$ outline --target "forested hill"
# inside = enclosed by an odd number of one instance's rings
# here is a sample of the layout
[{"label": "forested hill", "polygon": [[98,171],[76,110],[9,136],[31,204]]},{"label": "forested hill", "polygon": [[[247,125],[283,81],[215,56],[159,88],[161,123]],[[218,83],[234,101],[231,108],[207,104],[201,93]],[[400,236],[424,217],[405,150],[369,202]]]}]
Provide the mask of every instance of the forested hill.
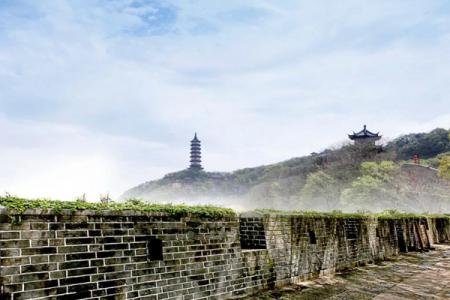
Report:
[{"label": "forested hill", "polygon": [[396,159],[401,160],[409,160],[412,156],[416,154],[425,159],[431,158],[443,153],[450,151],[450,145],[448,137],[449,131],[441,128],[438,128],[428,133],[416,133],[403,135],[388,143],[386,148],[387,150],[396,152]]},{"label": "forested hill", "polygon": [[[374,210],[382,210],[384,204],[380,202],[377,208],[370,203],[380,197],[396,204],[393,208],[406,210],[410,204],[402,200],[402,197],[424,201],[425,186],[420,186],[421,192],[417,192],[417,182],[412,186],[411,180],[401,166],[406,161],[410,161],[413,155],[418,155],[422,164],[438,168],[442,157],[450,153],[449,131],[439,128],[430,132],[404,135],[393,140],[383,147],[383,152],[378,149],[368,149],[347,145],[337,149],[330,149],[307,156],[292,159],[275,164],[251,168],[242,169],[229,173],[198,172],[189,169],[169,174],[161,179],[143,183],[125,192],[121,198],[139,198],[153,202],[161,202],[208,203],[240,208],[306,209],[327,210],[340,209],[353,210],[357,209]],[[421,184],[439,192],[438,199],[440,206],[450,204],[450,199],[443,199],[448,192],[446,182],[438,178],[436,173],[437,179]],[[419,210],[427,209],[427,203],[422,203],[424,208]],[[378,194],[383,191],[383,195]]]}]

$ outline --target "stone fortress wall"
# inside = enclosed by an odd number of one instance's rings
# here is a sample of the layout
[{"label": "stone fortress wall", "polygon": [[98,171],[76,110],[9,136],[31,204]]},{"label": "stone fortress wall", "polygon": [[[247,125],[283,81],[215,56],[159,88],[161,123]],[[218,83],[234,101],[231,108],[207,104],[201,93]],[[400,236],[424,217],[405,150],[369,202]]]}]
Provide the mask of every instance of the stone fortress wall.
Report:
[{"label": "stone fortress wall", "polygon": [[29,210],[19,215],[7,210],[0,212],[0,299],[182,299],[227,299],[235,296],[253,293],[259,290],[296,282],[321,275],[330,275],[336,271],[385,259],[400,252],[429,250],[433,244],[450,240],[450,219],[377,219],[314,217],[267,214],[244,214],[234,217],[205,217],[183,216],[177,217],[156,213],[148,214],[136,212],[89,211],[53,213],[49,211]]}]

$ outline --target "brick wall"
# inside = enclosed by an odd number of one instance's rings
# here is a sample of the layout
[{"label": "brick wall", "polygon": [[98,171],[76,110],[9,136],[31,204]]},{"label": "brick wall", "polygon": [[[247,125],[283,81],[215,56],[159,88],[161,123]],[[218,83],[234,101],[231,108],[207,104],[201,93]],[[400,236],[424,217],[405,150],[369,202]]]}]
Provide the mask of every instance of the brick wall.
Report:
[{"label": "brick wall", "polygon": [[252,293],[264,288],[270,288],[322,274],[332,274],[335,270],[373,261],[397,254],[400,250],[399,239],[403,240],[406,251],[425,249],[430,246],[430,241],[448,241],[450,230],[449,220],[391,220],[311,218],[297,216],[263,215],[222,218],[174,217],[162,214],[145,214],[134,212],[104,212],[84,211],[75,213],[67,211],[57,215],[49,211],[33,210],[20,215],[5,211],[0,213],[0,290],[2,299],[205,299],[226,299],[236,295]]},{"label": "brick wall", "polygon": [[[11,216],[3,215],[0,226],[1,254],[1,279],[6,292],[12,295],[13,299],[31,299],[46,296],[53,299],[79,299],[83,298],[106,299],[195,299],[212,295],[229,294],[236,282],[230,279],[232,265],[236,274],[240,272],[239,257],[238,222],[237,218],[201,219],[188,217],[176,218],[163,215],[147,215],[135,213],[107,213],[100,215],[88,211],[76,214],[54,215],[36,211],[22,216]],[[151,260],[152,255],[148,248],[151,239],[160,241],[163,248],[162,260]]]}]

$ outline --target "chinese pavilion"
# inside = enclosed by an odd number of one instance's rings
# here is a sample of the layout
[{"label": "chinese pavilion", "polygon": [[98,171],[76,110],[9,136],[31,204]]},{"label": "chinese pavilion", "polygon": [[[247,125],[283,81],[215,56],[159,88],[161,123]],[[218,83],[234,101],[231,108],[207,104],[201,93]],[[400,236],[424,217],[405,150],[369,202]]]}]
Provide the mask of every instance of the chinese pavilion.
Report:
[{"label": "chinese pavilion", "polygon": [[376,133],[370,132],[367,128],[365,124],[362,130],[356,133],[354,131],[352,135],[348,135],[350,139],[354,141],[355,145],[362,144],[371,144],[375,145],[375,142],[382,138],[380,134],[379,136],[379,132]]}]

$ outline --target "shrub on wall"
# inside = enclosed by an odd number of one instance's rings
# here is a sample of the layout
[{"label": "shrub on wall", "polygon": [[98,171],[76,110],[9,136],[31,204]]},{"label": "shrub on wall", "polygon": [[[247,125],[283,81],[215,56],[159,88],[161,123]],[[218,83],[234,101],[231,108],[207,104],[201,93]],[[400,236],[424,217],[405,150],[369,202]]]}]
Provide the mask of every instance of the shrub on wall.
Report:
[{"label": "shrub on wall", "polygon": [[235,212],[231,209],[205,205],[199,206],[195,206],[164,204],[146,203],[137,199],[130,199],[123,202],[91,202],[79,200],[73,201],[64,201],[44,199],[36,199],[32,200],[11,196],[0,197],[0,205],[13,210],[19,213],[23,213],[27,209],[49,209],[58,214],[63,210],[70,210],[74,211],[83,210],[97,210],[95,211],[105,210],[120,211],[129,210],[141,212],[156,212],[165,213],[169,215],[181,216],[190,214],[199,216],[212,217],[217,217],[234,216]]}]

